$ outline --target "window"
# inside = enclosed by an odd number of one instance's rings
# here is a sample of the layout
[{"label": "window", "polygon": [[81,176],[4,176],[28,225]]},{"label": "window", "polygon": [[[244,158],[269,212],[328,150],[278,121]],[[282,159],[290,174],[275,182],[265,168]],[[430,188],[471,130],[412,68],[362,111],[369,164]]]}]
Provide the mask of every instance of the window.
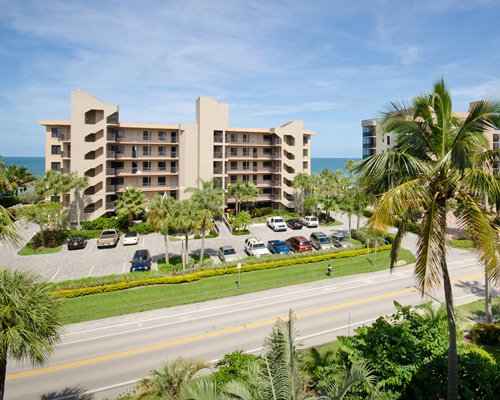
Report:
[{"label": "window", "polygon": [[143,146],[143,156],[150,156],[151,154],[151,150],[150,146]]},{"label": "window", "polygon": [[390,137],[388,134],[387,139],[387,144],[389,147],[390,143]]},{"label": "window", "polygon": [[171,156],[172,158],[176,158],[177,156],[177,147],[172,147],[171,150]]},{"label": "window", "polygon": [[143,131],[143,140],[149,140],[147,141],[151,140],[152,136],[152,132],[148,130],[149,131]]},{"label": "window", "polygon": [[177,143],[177,132],[171,132],[171,142],[173,143]]},{"label": "window", "polygon": [[63,135],[62,130],[61,128],[51,128],[51,132],[52,138],[62,138]]},{"label": "window", "polygon": [[51,148],[51,154],[53,155],[57,155],[61,154],[61,146],[57,145],[52,145]]},{"label": "window", "polygon": [[165,156],[166,154],[166,147],[164,146],[159,146],[158,149],[158,155],[161,156]]},{"label": "window", "polygon": [[269,141],[270,143],[271,139],[271,135],[264,135],[263,138],[264,141]]},{"label": "window", "polygon": [[114,161],[112,162],[111,163],[111,168],[116,169],[124,169],[124,162],[120,162]]},{"label": "window", "polygon": [[230,177],[231,184],[233,184],[237,182],[237,176],[233,175]]},{"label": "window", "polygon": [[243,134],[243,143],[249,143],[249,134]]},{"label": "window", "polygon": [[158,176],[158,186],[166,186],[166,177],[164,177],[160,176],[159,178]]},{"label": "window", "polygon": [[162,131],[159,131],[158,134],[158,140],[162,141],[166,141],[166,132]]},{"label": "window", "polygon": [[237,143],[238,139],[237,141],[237,135],[233,133],[232,133],[230,137],[230,141],[233,143]]},{"label": "window", "polygon": [[174,160],[174,162],[171,162],[171,173],[176,173],[177,171],[177,164]]},{"label": "window", "polygon": [[266,168],[272,168],[272,161],[264,161],[263,163],[263,167]]},{"label": "window", "polygon": [[161,171],[166,171],[166,162],[161,161],[163,162],[158,162],[158,170]]},{"label": "window", "polygon": [[124,130],[116,129],[112,129],[111,132],[115,137],[116,138],[124,138],[125,134],[125,132]]},{"label": "window", "polygon": [[59,162],[52,162],[51,165],[51,170],[56,171],[61,171],[61,163]]},{"label": "window", "polygon": [[308,163],[309,162],[305,161],[303,163],[303,169],[308,169]]},{"label": "window", "polygon": [[249,156],[249,149],[248,147],[244,147],[243,150],[243,156]]},{"label": "window", "polygon": [[272,175],[268,174],[264,174],[266,175],[263,175],[263,179],[264,181],[268,181],[272,180]]},{"label": "window", "polygon": [[142,180],[142,185],[143,187],[147,187],[151,186],[151,177],[147,176],[148,177],[143,177]]},{"label": "window", "polygon": [[234,147],[231,147],[230,150],[230,155],[233,156],[237,156],[238,154],[238,149]]},{"label": "window", "polygon": [[237,162],[235,161],[231,161],[230,165],[230,169],[232,170],[236,170],[237,168]]},{"label": "window", "polygon": [[117,154],[123,154],[124,152],[124,146],[111,146],[111,151],[115,152]]},{"label": "window", "polygon": [[309,137],[308,135],[304,135],[303,138],[303,145],[307,145],[309,142]]},{"label": "window", "polygon": [[248,182],[249,180],[249,175],[245,175],[247,174],[243,175],[243,182]]},{"label": "window", "polygon": [[123,185],[124,183],[124,178],[111,178],[111,184],[114,185]]},{"label": "window", "polygon": [[269,155],[272,154],[272,148],[264,148],[263,150],[263,154],[265,155]]},{"label": "window", "polygon": [[137,173],[138,169],[138,163],[134,161],[131,163],[132,167],[132,173]]},{"label": "window", "polygon": [[263,188],[262,191],[263,194],[271,194],[272,190],[271,188]]},{"label": "window", "polygon": [[243,164],[243,170],[248,170],[249,168],[249,163],[248,161],[244,161]]},{"label": "window", "polygon": [[308,149],[303,149],[303,156],[306,157],[308,156]]},{"label": "window", "polygon": [[151,162],[144,162],[142,163],[143,167],[143,171],[151,171]]},{"label": "window", "polygon": [[138,156],[138,146],[134,145],[133,147],[132,145],[132,158],[137,158]]}]

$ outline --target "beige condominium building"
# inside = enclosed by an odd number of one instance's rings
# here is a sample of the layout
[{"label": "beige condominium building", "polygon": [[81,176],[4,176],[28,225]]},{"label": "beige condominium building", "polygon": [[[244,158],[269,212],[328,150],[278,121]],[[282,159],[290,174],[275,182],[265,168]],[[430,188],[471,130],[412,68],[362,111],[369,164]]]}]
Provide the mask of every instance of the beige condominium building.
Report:
[{"label": "beige condominium building", "polygon": [[[198,186],[200,178],[206,181],[216,177],[224,188],[237,181],[254,183],[260,190],[257,202],[277,208],[291,208],[295,206],[292,180],[296,174],[302,172],[310,173],[311,163],[311,137],[315,132],[304,130],[303,121],[293,121],[277,128],[235,128],[229,126],[229,106],[218,102],[211,97],[198,97],[196,104],[196,122],[191,124],[153,124],[120,122],[118,105],[108,104],[84,92],[74,91],[71,97],[71,116],[69,120],[41,120],[40,124],[46,128],[46,170],[56,170],[65,173],[76,172],[89,178],[89,186],[84,192],[84,199],[82,220],[88,220],[113,212],[118,195],[130,186],[139,188],[150,198],[157,194],[166,194],[178,199],[186,198],[185,188]],[[64,206],[70,206],[75,199],[69,193],[62,197]],[[73,213],[77,207],[70,207]]]},{"label": "beige condominium building", "polygon": [[[361,124],[362,128],[362,157],[366,158],[372,155],[390,151],[396,143],[396,138],[394,133],[390,133],[381,134],[377,128],[379,121],[376,119],[371,119],[367,120],[363,120]],[[490,128],[485,131],[485,135],[490,143],[490,148],[499,148],[500,142],[500,131],[494,128]],[[454,115],[460,119],[465,119],[468,115],[471,109],[478,102],[471,102],[469,105],[469,112],[455,112]],[[496,167],[494,172],[498,172]]]}]

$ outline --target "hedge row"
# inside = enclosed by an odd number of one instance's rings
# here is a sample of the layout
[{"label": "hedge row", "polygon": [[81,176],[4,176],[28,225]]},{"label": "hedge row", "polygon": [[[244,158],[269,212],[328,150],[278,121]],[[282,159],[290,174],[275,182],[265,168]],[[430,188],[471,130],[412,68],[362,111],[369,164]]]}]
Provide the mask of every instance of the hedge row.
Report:
[{"label": "hedge row", "polygon": [[485,345],[496,346],[500,346],[500,321],[495,324],[491,323],[478,323],[474,325],[471,329],[471,338],[475,343]]},{"label": "hedge row", "polygon": [[[228,274],[233,274],[238,272],[238,267],[231,267],[199,271],[183,275],[173,276],[166,276],[118,283],[84,288],[54,291],[53,293],[58,297],[63,298],[71,298],[101,293],[118,291],[138,287],[152,285],[187,283],[210,277]],[[322,261],[354,257],[362,255],[366,255],[375,252],[373,248],[369,249],[361,249],[342,252],[328,253],[300,258],[301,259],[289,259],[273,261],[262,263],[251,264],[241,267],[241,271],[245,272],[269,269],[294,265],[299,264],[314,263]],[[378,251],[390,250],[391,245],[378,247]]]}]

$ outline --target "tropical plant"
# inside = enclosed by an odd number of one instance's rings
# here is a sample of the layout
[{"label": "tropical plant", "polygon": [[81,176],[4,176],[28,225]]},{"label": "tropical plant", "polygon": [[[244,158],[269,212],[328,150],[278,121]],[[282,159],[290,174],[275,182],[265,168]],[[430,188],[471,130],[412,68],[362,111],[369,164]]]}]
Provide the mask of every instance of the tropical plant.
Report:
[{"label": "tropical plant", "polygon": [[483,133],[486,129],[497,126],[500,113],[500,103],[491,101],[476,102],[465,119],[460,119],[453,114],[451,97],[442,79],[435,84],[432,93],[415,97],[410,105],[395,102],[389,103],[380,127],[383,133],[392,132],[398,140],[392,151],[375,155],[361,161],[357,168],[369,182],[369,188],[372,193],[383,193],[378,201],[373,215],[369,221],[371,229],[385,232],[389,225],[394,225],[396,218],[400,219],[391,254],[391,269],[395,264],[402,237],[406,232],[415,210],[422,210],[415,269],[418,288],[424,293],[443,282],[448,319],[449,341],[448,366],[448,400],[458,399],[456,323],[453,306],[453,297],[447,262],[446,240],[447,214],[454,213],[460,226],[473,241],[476,252],[493,282],[500,281],[499,255],[497,245],[497,231],[492,225],[480,201],[485,194],[494,199],[500,198],[500,184],[489,171],[499,153],[498,149],[486,150],[489,146]]},{"label": "tropical plant", "polygon": [[178,358],[171,361],[166,362],[161,368],[150,371],[150,377],[143,379],[139,385],[138,393],[134,398],[138,400],[145,398],[159,398],[169,400],[178,399],[183,388],[203,369],[209,368],[208,364],[202,361],[191,359]]},{"label": "tropical plant", "polygon": [[39,365],[47,361],[55,345],[59,340],[61,333],[61,325],[59,309],[59,301],[52,295],[50,286],[46,283],[41,282],[38,277],[30,273],[8,270],[0,270],[0,277],[0,400],[4,399],[7,362],[8,358],[16,360],[29,360],[32,364]]},{"label": "tropical plant", "polygon": [[47,171],[43,177],[38,178],[35,182],[34,186],[36,193],[43,197],[56,197],[61,195],[61,194],[69,192],[71,188],[72,177],[67,174],[63,174],[58,171],[52,170]]},{"label": "tropical plant", "polygon": [[5,176],[10,186],[13,195],[18,195],[18,193],[26,190],[28,186],[32,184],[36,179],[35,175],[31,173],[27,167],[14,165],[8,165],[5,171]]},{"label": "tropical plant", "polygon": [[188,235],[198,224],[200,220],[200,211],[197,205],[193,203],[193,201],[187,199],[176,202],[171,208],[170,212],[171,224],[174,229],[184,234],[185,238],[182,249],[182,254],[181,255],[183,272],[185,272],[186,263],[189,252],[188,241]]},{"label": "tropical plant", "polygon": [[185,190],[192,193],[191,199],[195,205],[199,207],[201,222],[202,244],[201,242],[200,259],[199,264],[202,265],[203,261],[205,245],[205,239],[208,228],[209,221],[221,214],[223,202],[222,195],[222,191],[219,186],[217,178],[209,181],[204,181],[200,178],[198,184],[202,187],[200,188],[189,188]]},{"label": "tropical plant", "polygon": [[258,188],[252,183],[248,182],[243,182],[237,181],[229,186],[229,196],[235,198],[236,208],[236,212],[241,211],[242,204],[255,201],[257,199],[259,192]]},{"label": "tropical plant", "polygon": [[18,243],[21,239],[21,237],[17,230],[16,226],[14,222],[14,219],[11,214],[8,210],[1,206],[0,207],[0,240],[6,240],[11,243],[14,244]]},{"label": "tropical plant", "polygon": [[81,227],[81,214],[83,207],[83,199],[80,192],[88,187],[89,183],[89,178],[86,176],[78,177],[78,173],[74,172],[69,175],[70,179],[69,185],[70,189],[74,190],[75,198],[75,206],[77,228],[80,229]]},{"label": "tropical plant", "polygon": [[127,187],[123,193],[119,197],[116,203],[115,209],[116,213],[120,216],[126,216],[129,222],[129,226],[131,225],[133,220],[137,218],[140,214],[144,212],[146,208],[146,199],[144,193],[140,189],[133,187]]},{"label": "tropical plant", "polygon": [[309,174],[302,172],[295,175],[292,182],[292,186],[296,189],[300,191],[300,206],[299,206],[301,213],[304,213],[304,201],[309,192],[311,188],[311,179]]},{"label": "tropical plant", "polygon": [[[168,232],[170,217],[169,213],[174,203],[174,199],[170,196],[157,194],[149,203],[148,208],[148,221],[150,225],[154,228],[159,230],[163,233],[164,239],[164,245],[165,261],[168,266],[169,262],[168,239]],[[174,271],[175,274],[175,268]]]},{"label": "tropical plant", "polygon": [[246,230],[249,224],[250,225],[252,221],[252,219],[250,213],[246,211],[241,211],[232,219],[231,224],[232,228],[236,230]]},{"label": "tropical plant", "polygon": [[46,235],[50,231],[59,231],[63,229],[67,221],[67,211],[64,210],[61,204],[56,202],[47,201],[45,202],[40,202],[33,205],[26,205],[19,209],[18,214],[20,217],[24,218],[28,221],[38,225],[40,229],[41,246],[45,246]]}]

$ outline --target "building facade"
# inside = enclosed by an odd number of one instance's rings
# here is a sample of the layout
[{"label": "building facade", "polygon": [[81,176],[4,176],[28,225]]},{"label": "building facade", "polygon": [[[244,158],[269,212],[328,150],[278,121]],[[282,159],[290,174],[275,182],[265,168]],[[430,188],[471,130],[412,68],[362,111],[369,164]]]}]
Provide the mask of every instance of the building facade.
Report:
[{"label": "building facade", "polygon": [[[385,133],[383,134],[377,129],[379,121],[376,119],[370,119],[361,121],[362,131],[362,157],[366,158],[372,155],[390,151],[396,143],[396,138],[394,133]],[[490,144],[490,148],[498,149],[500,145],[500,130],[492,128],[488,128],[484,133]],[[469,105],[469,111],[465,112],[455,112],[454,115],[458,118],[463,120],[468,117],[470,110],[479,102],[471,102]],[[498,168],[495,166],[495,172],[498,173]]]},{"label": "building facade", "polygon": [[[74,91],[71,98],[71,120],[41,120],[40,124],[45,127],[46,141],[46,170],[55,170],[65,173],[76,172],[89,178],[89,186],[84,192],[83,220],[93,219],[114,211],[115,202],[121,192],[130,186],[139,188],[150,198],[157,194],[167,194],[179,200],[190,196],[184,192],[187,187],[198,187],[199,179],[208,180],[216,177],[224,188],[237,181],[254,183],[260,190],[257,202],[277,208],[293,208],[295,203],[292,181],[297,172],[311,172],[311,137],[315,132],[304,130],[303,121],[293,121],[277,128],[235,128],[229,126],[229,107],[209,97],[198,97],[196,104],[196,122],[191,124],[153,124],[120,122],[118,105],[108,104],[84,92]],[[69,206],[73,200],[69,193],[62,197],[63,205]]]}]

